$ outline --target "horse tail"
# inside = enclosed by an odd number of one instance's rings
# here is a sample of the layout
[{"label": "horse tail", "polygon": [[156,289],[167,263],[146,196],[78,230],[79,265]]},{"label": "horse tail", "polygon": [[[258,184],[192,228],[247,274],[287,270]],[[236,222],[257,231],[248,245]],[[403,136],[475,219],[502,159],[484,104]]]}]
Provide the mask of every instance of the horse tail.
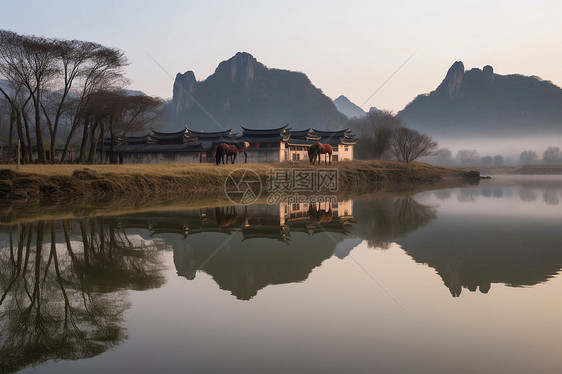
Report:
[{"label": "horse tail", "polygon": [[216,158],[217,148],[218,150],[218,143],[214,148],[212,157],[215,158]]}]

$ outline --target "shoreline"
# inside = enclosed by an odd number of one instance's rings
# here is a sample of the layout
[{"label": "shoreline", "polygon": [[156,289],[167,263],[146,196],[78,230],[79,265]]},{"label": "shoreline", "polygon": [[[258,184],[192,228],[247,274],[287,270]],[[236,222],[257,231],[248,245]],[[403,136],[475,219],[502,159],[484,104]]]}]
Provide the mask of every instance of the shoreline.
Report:
[{"label": "shoreline", "polygon": [[167,208],[176,206],[227,205],[231,204],[225,195],[224,184],[230,172],[243,167],[256,172],[264,186],[267,181],[267,173],[272,168],[288,169],[293,168],[338,169],[339,189],[332,194],[339,198],[352,194],[365,194],[384,191],[422,190],[436,188],[434,184],[459,186],[468,184],[464,177],[465,169],[440,167],[416,162],[407,165],[392,161],[350,161],[312,167],[308,162],[287,163],[217,165],[211,164],[88,165],[22,165],[18,168],[14,165],[0,165],[0,222],[8,222],[25,217],[55,214],[66,212],[75,217],[119,210],[129,211],[154,206]]},{"label": "shoreline", "polygon": [[[307,162],[286,163],[221,165],[199,164],[106,165],[23,165],[18,168],[13,165],[0,165],[0,224],[30,220],[86,217],[100,215],[104,216],[143,211],[196,209],[204,207],[235,205],[227,197],[224,191],[224,182],[230,172],[240,168],[247,168],[256,172],[265,184],[269,168],[312,168]],[[332,194],[339,200],[373,197],[412,196],[423,191],[462,187],[481,182],[479,179],[467,179],[464,174],[472,168],[442,167],[416,162],[407,165],[390,161],[351,161],[313,167],[338,169],[340,184],[338,191]],[[499,173],[517,176],[522,167],[502,167]],[[255,204],[267,204],[266,193],[262,194]],[[535,172],[527,175],[540,175],[545,173]],[[561,165],[553,171],[562,169]],[[483,169],[487,173],[492,170]]]},{"label": "shoreline", "polygon": [[[205,164],[179,164],[87,165],[66,164],[62,165],[22,165],[18,168],[14,165],[0,165],[0,208],[12,205],[39,204],[81,203],[85,201],[91,205],[110,202],[115,200],[146,201],[151,199],[172,201],[197,199],[203,195],[224,195],[224,184],[230,172],[242,168],[250,169],[258,175],[263,185],[267,182],[267,175],[271,168],[284,169],[338,169],[338,192],[364,192],[369,190],[372,185],[383,183],[419,183],[434,182],[446,179],[466,181],[466,173],[471,167],[442,167],[419,162],[405,164],[394,161],[369,161],[355,160],[338,162],[328,165],[311,165],[306,161],[295,162],[223,165]],[[562,175],[562,165],[523,165],[486,168],[480,169],[483,174],[538,175]]]},{"label": "shoreline", "polygon": [[211,164],[147,164],[123,165],[22,165],[18,168],[14,165],[0,166],[0,199],[4,202],[26,201],[31,202],[57,202],[63,200],[87,199],[95,201],[116,198],[155,198],[162,199],[178,197],[188,197],[204,192],[221,192],[230,172],[242,168],[250,169],[258,175],[264,184],[267,180],[267,173],[271,168],[286,169],[295,168],[338,169],[339,189],[345,191],[359,189],[371,183],[386,182],[430,182],[446,178],[463,178],[464,169],[441,167],[415,162],[408,165],[392,161],[350,161],[336,163],[329,165],[311,166],[306,162],[284,163],[217,165]]}]

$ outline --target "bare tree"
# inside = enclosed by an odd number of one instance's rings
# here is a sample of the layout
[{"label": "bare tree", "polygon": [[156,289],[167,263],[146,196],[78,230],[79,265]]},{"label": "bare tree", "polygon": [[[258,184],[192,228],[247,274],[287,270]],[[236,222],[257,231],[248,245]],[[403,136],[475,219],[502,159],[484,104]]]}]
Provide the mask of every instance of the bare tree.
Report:
[{"label": "bare tree", "polygon": [[437,151],[436,157],[438,165],[448,165],[452,164],[452,152],[447,148],[442,148]]},{"label": "bare tree", "polygon": [[95,43],[83,42],[87,44],[90,52],[81,69],[79,94],[75,100],[75,109],[73,113],[71,126],[63,150],[61,157],[61,162],[64,161],[74,135],[79,128],[84,122],[85,111],[93,95],[99,91],[110,90],[120,88],[127,82],[124,76],[123,69],[128,63],[122,51],[112,48],[108,48]]},{"label": "bare tree", "polygon": [[365,117],[349,120],[348,126],[360,134],[360,140],[355,149],[356,157],[366,159],[385,159],[390,158],[389,147],[390,143],[390,139],[394,130],[402,125],[401,120],[394,116],[393,112],[380,110],[369,112]]},{"label": "bare tree", "polygon": [[147,126],[153,125],[161,119],[163,104],[161,99],[144,95],[131,96],[122,91],[101,91],[93,95],[85,111],[84,129],[81,152],[81,159],[85,160],[87,147],[89,142],[88,162],[94,162],[96,157],[96,150],[99,145],[103,146],[105,137],[109,139],[109,148],[110,162],[114,162],[114,145],[118,138],[122,138],[146,130]]},{"label": "bare tree", "polygon": [[475,150],[459,150],[457,153],[456,158],[458,162],[462,165],[475,165],[480,163],[480,158],[477,151]]},{"label": "bare tree", "polygon": [[530,164],[535,163],[538,161],[538,157],[537,152],[529,150],[528,150],[521,152],[520,159],[520,164]]},{"label": "bare tree", "polygon": [[544,151],[543,156],[543,162],[551,164],[561,162],[562,160],[560,152],[560,148],[552,146],[550,146]]},{"label": "bare tree", "polygon": [[[14,113],[14,122],[19,129],[32,125],[34,129],[34,138],[39,162],[45,162],[44,142],[48,135],[49,160],[55,162],[55,149],[57,141],[65,141],[60,161],[64,161],[76,131],[83,122],[84,109],[92,95],[100,90],[109,90],[122,87],[126,82],[122,69],[128,64],[123,52],[94,43],[74,40],[65,40],[21,35],[8,31],[0,30],[0,78],[6,79],[10,84],[10,89],[0,87],[0,92],[6,98]],[[59,135],[63,122],[66,126],[65,132],[66,140]],[[18,136],[23,142],[23,131],[18,131]],[[31,147],[29,143],[28,153],[31,154]]]},{"label": "bare tree", "polygon": [[499,155],[497,155],[493,157],[493,164],[499,166],[499,165],[503,165],[504,161],[503,156]]},{"label": "bare tree", "polygon": [[[8,31],[0,31],[0,74],[16,86],[23,86],[29,94],[33,108],[34,116],[35,142],[39,161],[44,163],[45,159],[42,119],[42,94],[48,88],[51,81],[58,71],[56,60],[55,46],[53,41],[45,38],[30,36],[24,36]],[[2,89],[3,94],[7,98],[7,93]]]},{"label": "bare tree", "polygon": [[405,163],[408,163],[420,157],[427,156],[434,154],[437,149],[437,143],[429,136],[404,127],[400,127],[394,131],[390,140],[390,153],[398,160]]}]

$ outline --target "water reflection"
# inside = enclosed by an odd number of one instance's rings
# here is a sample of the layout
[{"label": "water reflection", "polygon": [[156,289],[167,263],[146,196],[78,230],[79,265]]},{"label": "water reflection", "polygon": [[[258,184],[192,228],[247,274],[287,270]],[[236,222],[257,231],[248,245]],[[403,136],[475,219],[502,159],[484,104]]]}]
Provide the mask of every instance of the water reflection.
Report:
[{"label": "water reflection", "polygon": [[220,288],[231,292],[239,300],[249,300],[257,294],[259,290],[269,285],[305,281],[312,270],[334,254],[336,247],[346,235],[350,233],[354,219],[353,214],[353,204],[351,200],[334,204],[300,204],[256,205],[241,207],[208,208],[190,211],[174,212],[164,212],[157,214],[139,214],[120,218],[120,225],[129,228],[147,228],[151,233],[167,239],[170,243],[174,242],[173,234],[179,235],[185,239],[183,244],[176,242],[174,249],[174,262],[178,274],[192,281],[199,270],[211,275]]},{"label": "water reflection", "polygon": [[362,201],[358,201],[354,208],[358,223],[354,233],[368,242],[369,247],[386,249],[396,238],[407,235],[408,233],[428,224],[428,223],[437,218],[437,205],[423,205],[412,197],[408,196],[404,197],[366,200]]},{"label": "water reflection", "polygon": [[115,220],[91,219],[50,222],[41,221],[1,227],[2,237],[7,244],[0,252],[0,327],[2,332],[0,344],[0,372],[12,372],[29,365],[53,359],[78,359],[96,356],[123,341],[126,337],[123,322],[123,315],[128,306],[125,293],[127,289],[145,289],[162,286],[164,280],[159,271],[161,263],[158,252],[144,243],[138,243],[115,226]]},{"label": "water reflection", "polygon": [[204,279],[203,273],[213,279],[211,291],[221,288],[240,300],[251,300],[268,286],[305,281],[313,271],[333,256],[344,260],[363,241],[372,250],[383,250],[396,242],[416,262],[433,268],[443,281],[435,286],[457,298],[464,289],[490,294],[494,282],[516,287],[530,286],[547,281],[562,269],[562,219],[562,213],[557,207],[562,188],[553,183],[546,185],[511,185],[504,187],[493,184],[423,193],[415,196],[399,195],[342,201],[336,204],[295,204],[236,206],[138,213],[118,216],[31,222],[0,226],[0,372],[13,372],[26,366],[54,359],[78,359],[96,356],[126,340],[125,312],[129,307],[127,290],[146,290],[163,286],[163,249],[172,249],[173,262],[177,275],[189,281]]},{"label": "water reflection", "polygon": [[[460,190],[456,195],[458,202],[474,203],[479,197],[500,199],[505,195],[510,198],[517,193],[521,202],[535,202],[542,195],[543,202],[549,205],[558,205],[562,192],[562,182],[560,178],[555,176],[544,177],[542,178],[538,177],[532,178],[510,178],[508,183],[505,178],[499,178],[499,181],[495,181],[482,184],[473,188]],[[432,193],[438,199],[444,201],[450,199],[453,195],[450,190],[439,190]]]}]

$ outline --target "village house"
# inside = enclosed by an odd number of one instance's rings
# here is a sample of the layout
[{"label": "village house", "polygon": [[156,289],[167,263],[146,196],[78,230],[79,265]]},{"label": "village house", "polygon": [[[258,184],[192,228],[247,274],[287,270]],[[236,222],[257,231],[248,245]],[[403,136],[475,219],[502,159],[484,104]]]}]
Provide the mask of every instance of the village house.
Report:
[{"label": "village house", "polygon": [[[326,143],[332,145],[333,151],[332,161],[353,160],[353,147],[358,141],[349,129],[333,131],[327,131],[312,129],[293,131],[286,125],[281,127],[269,129],[251,129],[241,126],[242,134],[233,134],[233,129],[216,132],[208,132],[194,131],[186,126],[183,130],[172,133],[153,131],[144,136],[108,139],[104,143],[104,151],[107,162],[130,164],[139,164],[173,162],[186,163],[199,163],[214,162],[213,155],[214,147],[220,143],[232,144],[240,146],[245,142],[249,142],[247,163],[264,163],[288,161],[308,160],[308,150],[311,145],[317,142]],[[237,162],[243,162],[243,155],[239,155]]]}]

